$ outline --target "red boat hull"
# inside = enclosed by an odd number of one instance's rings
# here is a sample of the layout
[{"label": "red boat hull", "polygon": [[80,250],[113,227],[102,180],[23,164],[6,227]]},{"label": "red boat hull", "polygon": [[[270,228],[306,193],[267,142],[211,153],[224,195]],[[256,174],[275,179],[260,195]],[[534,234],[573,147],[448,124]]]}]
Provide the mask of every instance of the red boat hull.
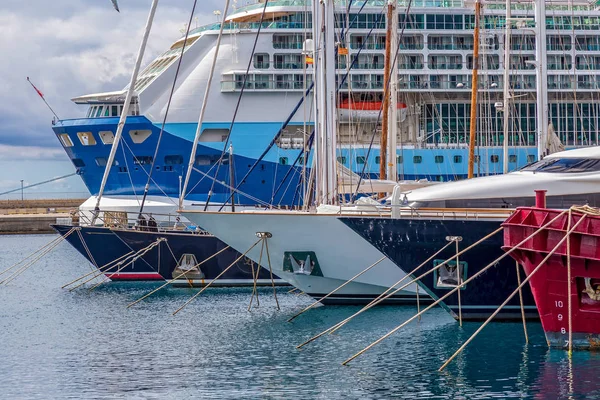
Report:
[{"label": "red boat hull", "polygon": [[[600,349],[600,216],[592,215],[585,215],[585,219],[570,236],[570,247],[571,283],[568,282],[567,257],[567,241],[564,241],[537,272],[531,276],[529,283],[538,309],[549,346],[564,348],[568,347],[569,327],[569,317],[568,284],[571,289],[571,308],[573,347],[581,349]],[[520,263],[529,277],[532,273],[565,236],[568,229],[568,213],[565,213],[550,225],[542,230],[511,253],[512,257]],[[520,208],[504,222],[504,250],[512,249],[563,211],[525,207]],[[571,227],[584,217],[583,213],[572,211]]]}]

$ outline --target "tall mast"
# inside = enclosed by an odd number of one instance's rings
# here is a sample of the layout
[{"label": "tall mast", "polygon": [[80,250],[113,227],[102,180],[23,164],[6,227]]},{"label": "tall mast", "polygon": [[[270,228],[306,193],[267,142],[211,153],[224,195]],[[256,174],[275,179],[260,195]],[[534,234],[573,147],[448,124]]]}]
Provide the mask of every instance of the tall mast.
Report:
[{"label": "tall mast", "polygon": [[[397,159],[396,155],[397,149],[398,115],[397,101],[398,79],[398,63],[394,62],[396,52],[398,48],[398,14],[395,0],[389,0],[389,5],[392,9],[392,14],[391,25],[392,25],[390,41],[390,47],[394,52],[394,56],[390,58],[390,75],[389,73],[390,83],[389,88],[390,92],[389,101],[388,132],[389,132],[388,139],[387,153],[388,157],[387,168],[387,174],[386,179],[396,181],[398,180]],[[388,11],[388,19],[389,17],[389,9]]]},{"label": "tall mast", "polygon": [[318,56],[315,61],[315,65],[321,63],[315,73],[318,77],[316,88],[318,92],[318,102],[320,106],[318,122],[321,129],[321,136],[316,138],[320,145],[319,153],[321,158],[316,167],[320,169],[320,184],[318,200],[320,204],[337,204],[336,141],[336,130],[337,126],[336,115],[336,97],[335,76],[336,72],[335,59],[335,40],[334,31],[335,27],[334,14],[334,0],[324,0],[322,8],[323,13],[321,41],[314,41],[318,47]]},{"label": "tall mast", "polygon": [[394,12],[394,8],[392,1],[388,1],[387,13],[386,20],[387,24],[384,63],[384,93],[382,115],[382,131],[380,141],[380,160],[379,171],[380,179],[386,179],[387,175],[387,159],[388,143],[389,121],[390,94],[391,90],[390,79],[391,51],[391,38],[394,33],[392,20]]},{"label": "tall mast", "polygon": [[321,203],[322,199],[321,188],[321,182],[322,178],[320,174],[322,158],[322,150],[321,137],[324,131],[324,127],[322,126],[321,115],[324,110],[321,103],[322,93],[321,95],[322,81],[321,73],[322,65],[322,16],[321,3],[318,1],[312,1],[312,14],[313,36],[312,42],[313,72],[313,77],[315,84],[313,91],[313,104],[314,126],[315,138],[313,146],[313,161],[309,181],[309,186],[314,183],[314,198],[317,203]]},{"label": "tall mast", "polygon": [[479,0],[476,0],[475,7],[475,17],[474,40],[473,58],[472,81],[471,99],[470,120],[469,152],[468,167],[468,177],[469,179],[474,177],[474,154],[476,139],[476,125],[478,105],[477,104],[478,80],[479,58],[480,28],[480,18],[481,4]]},{"label": "tall mast", "polygon": [[[214,71],[218,57],[223,30],[226,23],[227,14],[229,7],[230,0],[226,0],[221,24],[215,47],[212,63],[207,82],[196,131],[194,139],[184,182],[183,189],[180,194],[179,203],[179,209],[183,209],[183,203],[189,182],[196,156],[197,147],[202,131],[202,126],[213,77]],[[231,185],[235,187],[234,183],[232,181]]]},{"label": "tall mast", "polygon": [[151,29],[157,6],[159,0],[153,0],[147,21],[144,34],[137,57],[128,88],[127,88],[125,100],[109,156],[101,183],[92,220],[92,226],[98,216],[100,204],[109,174],[112,167],[117,149],[122,136],[123,129],[128,115],[131,101],[135,91],[135,86],[144,54]]},{"label": "tall mast", "polygon": [[545,152],[548,133],[549,118],[548,105],[548,92],[547,94],[548,83],[547,74],[545,70],[547,64],[546,41],[546,3],[542,0],[538,0],[534,2],[535,10],[536,66],[536,86],[537,102],[536,106],[537,112],[537,141],[538,159],[543,158]]},{"label": "tall mast", "polygon": [[506,0],[506,16],[505,27],[504,56],[503,96],[503,169],[503,173],[507,173],[509,163],[508,158],[509,114],[510,86],[509,74],[510,72],[510,55],[512,22],[511,21],[511,0]]}]

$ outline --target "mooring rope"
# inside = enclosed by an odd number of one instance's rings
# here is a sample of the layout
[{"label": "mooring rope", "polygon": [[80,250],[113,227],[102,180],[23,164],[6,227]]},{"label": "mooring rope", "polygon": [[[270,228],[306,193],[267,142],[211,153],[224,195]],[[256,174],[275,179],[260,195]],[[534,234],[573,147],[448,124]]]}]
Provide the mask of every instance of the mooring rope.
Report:
[{"label": "mooring rope", "polygon": [[160,244],[160,243],[167,239],[159,238],[154,242],[130,256],[116,264],[111,267],[111,270],[116,265],[120,266],[117,271],[113,272],[109,275],[105,275],[104,279],[95,285],[89,288],[89,291],[93,291],[98,287],[109,280],[115,275],[124,269],[124,268],[138,260],[138,259],[144,255],[153,248]]},{"label": "mooring rope", "polygon": [[148,293],[137,300],[126,306],[129,308],[143,300],[167,286],[176,280],[177,280],[188,273],[192,270],[200,266],[230,248],[229,245],[202,261],[198,263],[193,267],[189,270],[183,272],[176,277],[164,283],[164,284]]},{"label": "mooring rope", "polygon": [[7,284],[19,276],[32,266],[44,256],[46,255],[59,245],[65,239],[76,230],[81,229],[78,227],[72,227],[66,234],[58,238],[54,239],[48,244],[43,246],[27,257],[18,263],[10,267],[7,271],[13,269],[17,265],[31,258],[35,255],[35,257],[20,267],[6,278],[0,282],[0,284]]},{"label": "mooring rope", "polygon": [[[543,259],[538,265],[523,281],[508,297],[496,310],[469,338],[439,369],[440,372],[444,370],[455,357],[463,351],[466,347],[491,321],[514,296],[518,294],[522,287],[527,284],[534,274],[538,272],[541,268],[567,239],[571,234],[586,218],[586,214],[584,214],[582,218],[566,232],[566,234]],[[571,210],[569,210],[570,215]],[[520,244],[516,246],[517,248]]]},{"label": "mooring rope", "polygon": [[187,301],[178,309],[171,315],[175,315],[178,313],[188,305],[209,287],[218,279],[224,274],[241,259],[249,252],[260,242],[264,239],[261,237],[244,253],[238,257],[238,258],[222,271],[222,272]]},{"label": "mooring rope", "polygon": [[110,267],[114,264],[126,257],[134,253],[133,249],[132,251],[122,255],[119,257],[107,263],[103,266],[80,277],[62,286],[61,288],[64,289],[69,286],[86,278],[91,275],[94,275],[89,279],[88,279],[74,287],[69,290],[73,290],[103,274],[107,271],[111,269]]},{"label": "mooring rope", "polygon": [[565,210],[524,239],[518,244],[490,263],[461,284],[457,286],[446,294],[435,301],[425,309],[392,330],[362,350],[343,362],[342,365],[346,365],[350,362],[387,338],[427,311],[434,307],[451,295],[478,277],[490,268],[496,266],[498,262],[509,255],[520,246],[526,242],[553,223],[565,214],[568,210]]}]

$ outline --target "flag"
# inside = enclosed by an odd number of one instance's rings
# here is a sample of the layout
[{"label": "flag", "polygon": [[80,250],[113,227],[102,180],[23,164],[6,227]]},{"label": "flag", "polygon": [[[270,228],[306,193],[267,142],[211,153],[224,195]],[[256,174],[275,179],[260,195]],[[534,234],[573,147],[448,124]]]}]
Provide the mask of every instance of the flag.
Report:
[{"label": "flag", "polygon": [[348,55],[348,49],[344,47],[339,47],[338,50],[338,54],[341,55]]},{"label": "flag", "polygon": [[313,62],[314,62],[312,57],[308,56],[306,56],[305,60],[307,65],[308,64],[313,64]]},{"label": "flag", "polygon": [[118,0],[111,0],[113,5],[113,6],[117,12],[120,12],[119,7],[117,1]]},{"label": "flag", "polygon": [[30,81],[29,77],[27,77],[28,82],[29,82],[34,89],[43,100],[44,96],[42,92]]}]

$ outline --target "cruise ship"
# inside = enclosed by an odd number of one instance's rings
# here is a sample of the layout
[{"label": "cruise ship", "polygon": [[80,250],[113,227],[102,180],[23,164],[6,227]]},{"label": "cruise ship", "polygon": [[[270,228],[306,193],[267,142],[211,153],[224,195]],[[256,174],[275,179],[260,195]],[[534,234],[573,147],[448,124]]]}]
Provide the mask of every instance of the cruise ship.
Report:
[{"label": "cruise ship", "polygon": [[[275,143],[260,162],[257,169],[243,181],[235,204],[252,205],[262,202],[289,206],[303,202],[297,188],[304,166],[310,166],[309,157],[300,156],[312,132],[313,114],[312,96],[306,94],[312,79],[309,45],[312,33],[310,0],[261,0],[234,8],[224,21],[193,29],[154,60],[139,75],[122,142],[104,190],[105,200],[131,198],[143,193],[151,164],[155,168],[148,198],[175,209],[189,158],[206,85],[212,85],[195,160],[197,172],[193,173],[185,201],[196,205],[210,198],[213,203],[226,202],[231,190],[226,184],[213,184],[213,177],[228,134],[233,150],[232,165],[221,167],[215,181],[230,182],[230,177],[241,178],[275,138]],[[600,105],[596,96],[600,87],[600,8],[594,1],[513,2],[510,65],[504,65],[506,11],[505,2],[483,1],[480,18],[477,135],[475,175],[503,173],[503,113],[499,106],[502,101],[506,68],[511,96],[508,136],[508,171],[537,160],[546,151],[548,130],[553,130],[565,147],[598,145]],[[397,179],[443,181],[467,178],[468,148],[476,2],[469,0],[398,0],[398,53],[396,59],[398,71]],[[377,175],[379,167],[380,106],[384,92],[385,1],[381,0],[338,1],[335,18],[339,43],[337,59],[338,97],[338,162],[358,174]],[[97,195],[125,97],[125,89],[76,97],[72,101],[88,107],[84,117],[57,121],[52,128],[92,195]],[[183,56],[156,161],[153,157],[179,58]],[[214,81],[207,82],[221,22],[225,24]],[[284,125],[300,101],[304,102]],[[243,88],[243,95],[236,113],[236,105]]]}]

